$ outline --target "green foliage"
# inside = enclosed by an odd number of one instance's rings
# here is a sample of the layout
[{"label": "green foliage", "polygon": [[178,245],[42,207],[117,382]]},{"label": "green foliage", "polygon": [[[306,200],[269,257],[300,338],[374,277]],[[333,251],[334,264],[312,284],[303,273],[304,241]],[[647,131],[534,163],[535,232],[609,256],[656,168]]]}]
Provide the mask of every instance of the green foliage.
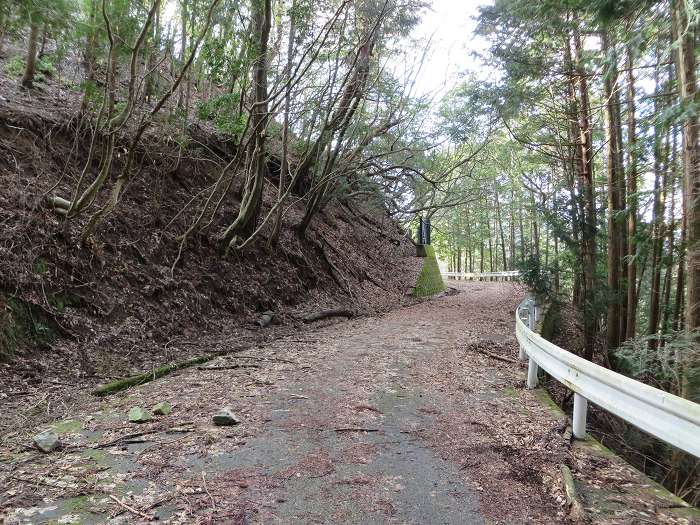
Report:
[{"label": "green foliage", "polygon": [[538,258],[532,256],[516,265],[521,273],[521,279],[530,289],[535,294],[538,299],[547,301],[552,299],[553,289],[550,270],[544,266]]},{"label": "green foliage", "polygon": [[15,56],[6,62],[4,68],[5,72],[8,76],[16,78],[20,78],[24,72],[25,66],[25,62],[23,58],[19,56]]},{"label": "green foliage", "polygon": [[83,92],[87,100],[88,107],[92,109],[97,109],[103,101],[104,93],[99,87],[95,81],[87,81],[82,82],[79,88],[79,91]]},{"label": "green foliage", "polygon": [[434,248],[430,245],[426,245],[426,256],[423,260],[423,265],[417,280],[413,295],[416,297],[424,297],[434,295],[445,290],[445,285],[441,275],[439,266],[436,258]]},{"label": "green foliage", "polygon": [[244,130],[246,122],[246,117],[239,112],[240,96],[237,92],[218,96],[204,102],[199,103],[197,109],[197,114],[200,119],[205,120],[212,121],[219,131],[235,137],[239,136]]},{"label": "green foliage", "polygon": [[700,346],[697,342],[700,334],[679,331],[664,334],[660,336],[643,336],[628,341],[615,351],[613,356],[615,363],[615,368],[625,375],[661,388],[677,395],[682,395],[695,402],[700,402]]},{"label": "green foliage", "polygon": [[238,77],[242,73],[244,65],[238,58],[238,49],[231,49],[230,44],[230,39],[224,38],[210,38],[202,45],[201,56],[207,70],[207,75],[212,82],[219,84],[230,82],[232,78]]},{"label": "green foliage", "polygon": [[[47,77],[52,77],[55,73],[55,68],[49,56],[41,56],[36,63],[36,70],[35,81],[40,82],[45,81]],[[26,62],[23,57],[17,55],[8,60],[4,68],[6,74],[11,77],[16,78],[21,78],[26,67]]]}]

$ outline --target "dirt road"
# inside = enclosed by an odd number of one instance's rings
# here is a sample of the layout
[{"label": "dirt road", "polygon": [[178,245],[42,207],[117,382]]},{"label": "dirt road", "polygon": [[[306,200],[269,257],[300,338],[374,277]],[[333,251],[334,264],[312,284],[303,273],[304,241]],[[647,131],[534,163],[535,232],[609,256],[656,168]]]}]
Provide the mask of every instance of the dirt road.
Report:
[{"label": "dirt road", "polygon": [[[513,311],[524,291],[512,283],[455,283],[460,292],[373,317],[328,326],[204,365],[210,369],[190,369],[103,400],[86,398],[72,420],[58,423],[65,449],[46,455],[16,446],[32,436],[18,436],[5,447],[3,511],[8,523],[141,523],[152,517],[166,523],[393,523],[412,524],[565,523],[558,469],[568,450],[561,436],[563,425],[523,385],[524,370],[518,363],[496,360],[487,353],[513,359],[518,356],[513,331]],[[126,412],[135,405],[146,407],[167,400],[175,407],[171,414],[140,425],[127,423]],[[243,421],[235,427],[216,427],[211,422],[212,413],[228,404]]]}]

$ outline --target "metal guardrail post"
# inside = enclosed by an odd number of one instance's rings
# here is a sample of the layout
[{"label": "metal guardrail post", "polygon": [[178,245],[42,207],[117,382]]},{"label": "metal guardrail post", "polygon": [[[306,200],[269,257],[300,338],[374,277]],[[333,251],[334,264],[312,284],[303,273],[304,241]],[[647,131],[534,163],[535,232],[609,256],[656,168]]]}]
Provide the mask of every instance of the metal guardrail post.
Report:
[{"label": "metal guardrail post", "polygon": [[[538,365],[530,355],[529,358],[527,380],[527,388],[532,389],[536,388],[538,383]],[[536,322],[536,306],[534,300],[531,298],[528,302],[528,328],[534,331]]]},{"label": "metal guardrail post", "polygon": [[[525,349],[523,345],[519,343],[519,358],[522,362],[527,361],[528,357]],[[521,315],[521,306],[518,306],[517,311],[519,318]]]},{"label": "metal guardrail post", "polygon": [[573,421],[572,428],[574,437],[578,439],[585,439],[586,435],[587,406],[588,402],[586,398],[577,393],[574,393]]},{"label": "metal guardrail post", "polygon": [[534,331],[536,326],[537,322],[539,319],[540,312],[536,303],[534,299],[533,298],[532,303],[532,304],[534,315],[533,314],[534,320],[533,325],[531,329]]},{"label": "metal guardrail post", "polygon": [[532,389],[536,388],[538,383],[538,366],[534,359],[530,356],[529,358],[527,380],[527,388]]}]

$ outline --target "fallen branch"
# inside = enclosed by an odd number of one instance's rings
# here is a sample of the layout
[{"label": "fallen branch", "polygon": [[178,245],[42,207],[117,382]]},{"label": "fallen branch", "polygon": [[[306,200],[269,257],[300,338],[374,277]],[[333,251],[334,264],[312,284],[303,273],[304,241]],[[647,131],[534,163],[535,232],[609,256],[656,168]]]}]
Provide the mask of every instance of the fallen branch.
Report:
[{"label": "fallen branch", "polygon": [[108,442],[96,445],[94,448],[98,449],[103,448],[108,448],[119,443],[136,438],[148,435],[155,434],[160,432],[160,430],[154,430],[150,431],[147,431],[129,434],[119,437]]},{"label": "fallen branch", "polygon": [[148,372],[132,376],[103,385],[94,390],[92,393],[97,396],[105,396],[134,386],[141,385],[169,374],[176,371],[187,368],[210,361],[217,357],[249,349],[254,345],[245,345],[227,350],[213,353],[197,357],[181,362],[164,365]]},{"label": "fallen branch", "polygon": [[380,429],[372,428],[363,428],[353,427],[350,427],[346,428],[337,428],[333,430],[336,432],[378,432],[379,430]]},{"label": "fallen branch", "polygon": [[[290,364],[297,364],[297,362],[280,358],[264,356],[255,356],[239,355],[230,356],[230,359],[250,359],[264,361],[272,361]],[[298,341],[301,342],[306,342],[304,341]]]},{"label": "fallen branch", "polygon": [[124,503],[115,496],[110,494],[109,497],[117,503],[123,508],[130,512],[143,518],[148,521],[152,521],[155,519],[154,516],[146,514]]},{"label": "fallen branch", "polygon": [[[173,495],[170,495],[166,497],[151,504],[147,507],[145,509],[146,511],[151,510],[155,508],[172,499],[173,499]],[[123,514],[128,511],[127,509],[123,509],[113,515],[112,517],[114,518]]]},{"label": "fallen branch", "polygon": [[331,309],[327,310],[324,310],[306,315],[303,319],[304,323],[309,323],[333,317],[342,317],[351,318],[354,316],[354,312],[348,309]]},{"label": "fallen branch", "polygon": [[518,361],[514,359],[494,354],[485,350],[478,349],[476,348],[472,348],[472,350],[497,360],[508,363],[518,363]]},{"label": "fallen branch", "polygon": [[[206,482],[205,476],[205,472],[203,470],[202,472],[202,479],[203,487],[209,498],[211,502],[212,510],[212,514],[217,512],[216,511],[216,506],[215,501],[213,497],[208,489]],[[210,515],[210,519],[211,521],[211,517]]]},{"label": "fallen branch", "polygon": [[210,371],[225,370],[237,369],[242,368],[260,368],[260,365],[248,364],[241,364],[237,365],[233,365],[211,366],[207,366],[209,367],[203,366],[197,367],[197,370],[206,370]]}]

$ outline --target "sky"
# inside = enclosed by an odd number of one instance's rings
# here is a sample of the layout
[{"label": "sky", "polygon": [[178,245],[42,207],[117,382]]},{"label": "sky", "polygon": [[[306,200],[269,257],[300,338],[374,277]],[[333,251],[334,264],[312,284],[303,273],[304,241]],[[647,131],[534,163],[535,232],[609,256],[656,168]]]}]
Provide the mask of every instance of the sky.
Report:
[{"label": "sky", "polygon": [[432,0],[432,8],[426,12],[419,26],[414,33],[415,37],[428,41],[432,37],[432,50],[424,66],[423,73],[418,79],[416,87],[418,93],[425,94],[434,93],[443,94],[458,82],[461,74],[468,70],[480,76],[486,73],[471,53],[485,50],[488,44],[485,39],[474,34],[476,26],[474,17],[478,15],[480,6],[493,4],[487,0]]},{"label": "sky", "polygon": [[[416,81],[416,95],[432,94],[439,98],[457,84],[462,73],[470,71],[478,75],[488,74],[479,65],[471,55],[475,51],[483,51],[487,46],[486,40],[474,34],[476,26],[474,18],[478,15],[480,6],[493,4],[492,0],[425,0],[432,6],[426,10],[418,27],[414,30],[413,37],[425,42],[431,41],[431,48],[421,74]],[[164,0],[163,21],[179,21],[178,2],[174,0]]]}]

